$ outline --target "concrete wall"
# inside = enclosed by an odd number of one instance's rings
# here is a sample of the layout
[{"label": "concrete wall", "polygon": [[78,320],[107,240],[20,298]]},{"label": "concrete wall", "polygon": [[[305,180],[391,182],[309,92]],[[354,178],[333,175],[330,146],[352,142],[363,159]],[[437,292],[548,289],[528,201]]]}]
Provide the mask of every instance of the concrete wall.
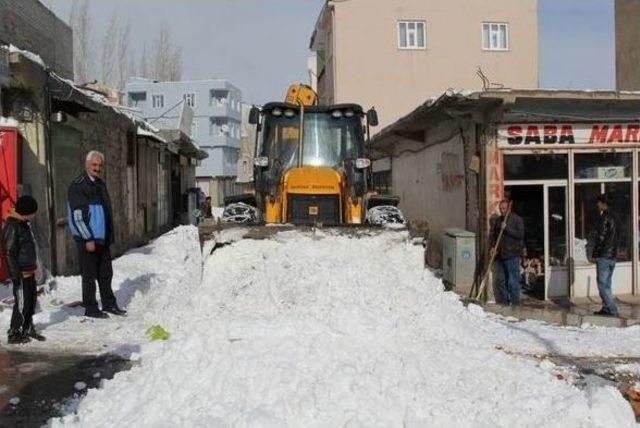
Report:
[{"label": "concrete wall", "polygon": [[616,0],[615,4],[616,28],[616,68],[617,90],[631,90],[635,91],[640,90],[640,0]]},{"label": "concrete wall", "polygon": [[0,42],[7,44],[12,44],[22,49],[30,51],[40,55],[46,64],[63,77],[73,79],[73,40],[71,28],[37,0],[0,0]]},{"label": "concrete wall", "polygon": [[[394,122],[430,97],[438,96],[447,89],[482,89],[483,85],[476,73],[479,66],[491,81],[515,88],[538,88],[538,59],[537,0],[531,0],[397,0],[352,0],[347,2],[332,2],[335,12],[335,27],[329,18],[320,19],[325,40],[324,45],[327,50],[335,43],[335,51],[327,65],[324,76],[318,83],[321,98],[327,101],[360,103],[366,108],[374,106],[378,109],[381,127]],[[403,50],[398,48],[398,24],[399,20],[422,20],[426,22],[427,42],[425,50]],[[482,22],[509,23],[509,51],[484,51],[482,43]],[[333,78],[331,68],[333,61],[335,68]],[[330,7],[325,14],[331,16]],[[332,33],[335,41],[329,40]]]},{"label": "concrete wall", "polygon": [[[401,198],[400,207],[409,221],[428,221],[431,233],[427,261],[432,266],[440,266],[443,230],[452,227],[465,228],[467,219],[464,156],[464,144],[457,127],[445,123],[437,129],[428,132],[424,144],[405,140],[398,143],[396,155],[392,160],[392,184],[394,194]],[[409,148],[412,152],[401,153]],[[445,141],[438,144],[433,144],[439,141]]]},{"label": "concrete wall", "polygon": [[[7,113],[21,120],[19,126],[21,151],[19,183],[21,194],[29,194],[35,197],[40,206],[35,224],[35,233],[46,266],[64,275],[78,273],[76,247],[67,229],[66,208],[68,187],[74,178],[82,172],[86,153],[90,150],[98,150],[106,154],[104,176],[111,198],[115,229],[114,255],[118,255],[131,248],[145,243],[174,225],[172,197],[169,168],[165,146],[145,138],[136,138],[136,125],[126,115],[117,113],[113,108],[85,101],[95,107],[95,112],[67,114],[65,123],[51,123],[51,153],[47,153],[44,101],[43,97],[46,75],[43,69],[31,61],[22,60],[11,64],[12,79],[9,86],[3,90]],[[181,181],[175,190],[177,197],[187,193],[187,189],[195,186],[195,167],[188,158],[177,170]],[[26,104],[30,104],[34,114],[32,120],[20,119],[17,109]],[[47,185],[47,160],[51,160],[53,187]],[[54,206],[54,225],[51,224],[48,197],[50,191]],[[133,157],[128,156],[130,150],[137,151]],[[184,216],[179,211],[178,219],[183,220]]]}]

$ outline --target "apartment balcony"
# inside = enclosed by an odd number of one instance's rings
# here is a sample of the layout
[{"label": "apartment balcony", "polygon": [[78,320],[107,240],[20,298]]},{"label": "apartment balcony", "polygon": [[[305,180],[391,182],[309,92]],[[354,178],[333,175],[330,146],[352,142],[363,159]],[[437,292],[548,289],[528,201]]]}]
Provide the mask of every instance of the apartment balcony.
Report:
[{"label": "apartment balcony", "polygon": [[211,117],[233,118],[240,122],[241,118],[241,112],[237,110],[232,108],[231,104],[211,104],[207,106],[198,109],[198,115],[207,115]]},{"label": "apartment balcony", "polygon": [[241,141],[240,138],[233,137],[224,135],[218,135],[214,136],[207,136],[199,137],[198,140],[202,148],[211,147],[228,147],[236,149],[239,149]]}]

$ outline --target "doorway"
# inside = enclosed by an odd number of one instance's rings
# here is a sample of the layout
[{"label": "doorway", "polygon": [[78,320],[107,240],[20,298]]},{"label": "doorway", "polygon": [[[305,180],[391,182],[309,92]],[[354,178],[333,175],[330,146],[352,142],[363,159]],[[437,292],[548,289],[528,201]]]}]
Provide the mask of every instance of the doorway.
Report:
[{"label": "doorway", "polygon": [[544,300],[568,296],[569,273],[568,268],[568,247],[567,188],[565,183],[524,183],[505,186],[505,193],[508,198],[513,201],[513,211],[523,219],[525,231],[524,246],[521,267],[521,284],[523,292],[530,297],[540,300]]}]

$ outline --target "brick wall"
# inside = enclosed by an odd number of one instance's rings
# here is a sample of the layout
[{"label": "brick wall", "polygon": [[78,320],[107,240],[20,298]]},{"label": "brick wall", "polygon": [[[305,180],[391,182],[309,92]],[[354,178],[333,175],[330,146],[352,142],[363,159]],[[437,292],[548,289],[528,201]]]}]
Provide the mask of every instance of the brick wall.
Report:
[{"label": "brick wall", "polygon": [[73,40],[71,28],[67,25],[52,12],[37,0],[0,0],[0,43],[12,44],[22,49],[31,51],[41,56],[44,61],[57,73],[63,77],[73,79]]}]

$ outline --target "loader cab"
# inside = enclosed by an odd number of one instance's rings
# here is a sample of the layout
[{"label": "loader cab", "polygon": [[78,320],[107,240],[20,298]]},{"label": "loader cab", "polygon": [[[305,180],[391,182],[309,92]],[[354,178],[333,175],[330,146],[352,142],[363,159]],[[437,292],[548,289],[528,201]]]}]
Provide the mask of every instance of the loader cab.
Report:
[{"label": "loader cab", "polygon": [[[367,155],[363,122],[365,114],[360,106],[353,104],[326,106],[308,106],[302,107],[284,103],[271,103],[264,106],[260,114],[260,137],[255,160],[255,177],[257,193],[270,201],[277,201],[278,206],[273,209],[282,213],[279,218],[275,214],[276,222],[306,223],[320,219],[326,224],[348,222],[355,214],[347,214],[346,201],[348,197],[352,202],[367,192],[367,168],[371,165]],[[317,212],[315,219],[308,217]],[[267,217],[270,212],[266,207]]]},{"label": "loader cab", "polygon": [[[269,164],[277,163],[286,170],[293,167],[309,166],[338,168],[346,161],[360,159],[365,155],[365,142],[362,124],[364,114],[360,106],[350,104],[331,106],[307,106],[302,112],[299,107],[290,104],[272,103],[266,105],[262,111],[262,139],[258,152],[259,158],[268,158]],[[304,124],[301,135],[301,116]],[[262,159],[260,163],[265,164],[268,160]]]}]

